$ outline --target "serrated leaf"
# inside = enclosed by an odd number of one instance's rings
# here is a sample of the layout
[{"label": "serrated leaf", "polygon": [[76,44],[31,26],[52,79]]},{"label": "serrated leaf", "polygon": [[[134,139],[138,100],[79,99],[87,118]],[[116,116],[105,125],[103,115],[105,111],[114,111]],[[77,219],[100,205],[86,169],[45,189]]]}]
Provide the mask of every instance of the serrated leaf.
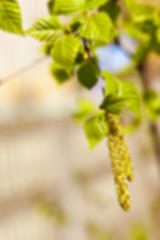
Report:
[{"label": "serrated leaf", "polygon": [[153,90],[147,90],[144,94],[143,99],[145,106],[146,112],[148,116],[148,118],[152,121],[156,121],[160,116],[160,96]]},{"label": "serrated leaf", "polygon": [[67,81],[71,76],[66,70],[56,63],[54,61],[52,64],[51,62],[50,70],[52,75],[57,82],[57,83],[61,84]]},{"label": "serrated leaf", "polygon": [[98,72],[94,64],[93,64],[91,59],[89,59],[82,63],[82,64],[78,70],[77,73],[78,79],[81,84],[87,88],[90,89],[97,83],[98,79]]},{"label": "serrated leaf", "polygon": [[99,111],[98,113],[86,121],[84,125],[84,130],[88,141],[91,149],[95,147],[106,135],[108,131],[108,126],[105,117],[105,113],[103,111]]},{"label": "serrated leaf", "polygon": [[95,113],[96,109],[94,104],[91,101],[87,100],[82,100],[78,102],[77,110],[74,114],[74,118],[77,120],[75,121],[82,122],[85,120],[86,120],[87,117],[92,114]]},{"label": "serrated leaf", "polygon": [[61,27],[62,29],[62,26],[60,22],[56,16],[52,16],[51,15],[44,17],[38,20],[27,32],[30,35],[37,39],[42,41],[54,43],[60,36],[62,32]]},{"label": "serrated leaf", "polygon": [[119,114],[126,105],[127,103],[126,98],[119,96],[116,94],[110,94],[106,96],[103,101],[101,105],[101,108],[108,112],[116,114]]},{"label": "serrated leaf", "polygon": [[136,87],[135,87],[134,83],[126,81],[122,82],[121,83],[121,92],[119,93],[119,97],[120,96],[126,99],[127,105],[126,103],[126,108],[132,111],[136,114],[139,115],[140,113],[140,97]]},{"label": "serrated leaf", "polygon": [[22,35],[23,33],[22,25],[21,14],[20,8],[18,2],[15,0],[1,0],[0,3],[0,28],[3,30],[8,32]]},{"label": "serrated leaf", "polygon": [[81,26],[79,30],[79,33],[81,37],[89,40],[93,40],[108,43],[115,35],[115,31],[114,27],[110,18],[107,14],[103,12],[99,12],[88,17],[86,19]]},{"label": "serrated leaf", "polygon": [[52,51],[52,55],[55,61],[62,66],[66,68],[72,68],[78,53],[81,46],[80,38],[69,35],[65,35],[67,36],[64,36],[56,42],[54,47]]},{"label": "serrated leaf", "polygon": [[107,2],[107,0],[85,0],[85,10],[91,10],[95,8],[99,7]]},{"label": "serrated leaf", "polygon": [[119,82],[111,73],[103,71],[102,73],[101,71],[101,74],[104,80],[105,80],[106,88],[105,95],[107,95],[113,93],[117,93],[119,92],[120,84]]},{"label": "serrated leaf", "polygon": [[82,10],[84,8],[84,4],[85,0],[66,0],[68,1],[64,0],[53,0],[49,2],[49,6],[50,12],[56,14],[60,14],[69,15]]}]

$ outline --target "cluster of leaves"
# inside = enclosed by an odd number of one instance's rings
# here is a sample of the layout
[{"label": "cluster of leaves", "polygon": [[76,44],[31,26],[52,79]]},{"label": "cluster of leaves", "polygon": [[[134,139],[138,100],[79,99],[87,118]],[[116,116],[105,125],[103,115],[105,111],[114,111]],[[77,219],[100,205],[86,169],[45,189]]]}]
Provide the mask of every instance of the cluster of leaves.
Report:
[{"label": "cluster of leaves", "polygon": [[[90,90],[98,83],[99,79],[103,79],[105,86],[103,99],[98,108],[92,105],[89,101],[82,101],[79,105],[78,111],[74,116],[79,120],[84,121],[84,129],[91,148],[95,147],[107,134],[109,129],[106,119],[107,113],[120,114],[124,108],[134,113],[137,117],[135,124],[139,123],[140,113],[140,96],[133,82],[127,81],[122,81],[107,71],[101,71],[96,54],[96,48],[108,44],[115,42],[119,42],[119,36],[122,30],[132,37],[136,39],[137,47],[132,57],[135,66],[139,69],[142,64],[145,60],[150,52],[154,51],[160,55],[160,10],[145,4],[139,4],[134,0],[121,0],[122,5],[116,0],[50,0],[48,3],[49,14],[35,22],[31,28],[24,32],[23,30],[20,9],[17,0],[0,0],[0,28],[8,32],[22,35],[27,34],[43,42],[43,52],[53,60],[50,67],[51,73],[56,81],[61,84],[69,80],[72,76],[76,76],[80,85]],[[146,90],[142,98],[148,116],[151,121],[156,120],[160,114],[160,99],[157,93],[151,90]],[[65,25],[63,19],[65,19]]]},{"label": "cluster of leaves", "polygon": [[[98,46],[102,46],[110,43],[119,34],[115,22],[119,12],[119,8],[115,1],[97,0],[71,0],[67,1],[59,0],[51,0],[48,5],[49,9],[49,15],[38,20],[27,32],[28,34],[45,43],[43,50],[46,54],[51,56],[54,60],[51,64],[51,73],[58,83],[63,83],[72,77],[70,76],[77,75],[78,82],[87,89],[93,88],[101,77],[106,82],[106,89],[104,94],[104,98],[99,109],[92,111],[84,101],[83,104],[82,112],[77,113],[81,119],[85,111],[85,117],[92,116],[88,118],[84,125],[85,131],[91,147],[93,147],[106,136],[108,127],[106,123],[105,114],[107,112],[119,114],[122,110],[125,107],[137,114],[139,114],[139,98],[138,93],[133,83],[129,82],[121,82],[108,72],[102,72],[99,68],[96,56],[95,55],[95,48]],[[60,20],[59,15],[69,16],[68,24],[63,24]],[[114,11],[110,10],[113,8]]]}]

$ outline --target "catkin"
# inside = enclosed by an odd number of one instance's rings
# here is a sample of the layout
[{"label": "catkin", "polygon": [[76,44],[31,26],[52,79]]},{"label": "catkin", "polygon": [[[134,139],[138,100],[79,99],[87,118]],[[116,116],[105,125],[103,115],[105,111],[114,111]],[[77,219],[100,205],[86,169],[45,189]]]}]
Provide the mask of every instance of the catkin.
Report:
[{"label": "catkin", "polygon": [[128,211],[130,208],[130,195],[129,193],[127,180],[131,181],[134,179],[132,162],[131,160],[129,151],[126,142],[124,138],[124,132],[119,120],[119,116],[115,114],[107,113],[107,121],[109,126],[108,143],[109,152],[111,160],[114,178],[114,179],[116,186],[116,190],[118,198],[118,200],[120,204],[125,211]]}]

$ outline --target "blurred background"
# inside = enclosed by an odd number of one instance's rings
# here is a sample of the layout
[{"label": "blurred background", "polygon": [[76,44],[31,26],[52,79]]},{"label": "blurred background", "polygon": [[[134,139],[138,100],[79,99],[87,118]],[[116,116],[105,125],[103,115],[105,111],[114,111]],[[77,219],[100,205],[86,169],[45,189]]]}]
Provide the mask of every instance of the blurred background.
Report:
[{"label": "blurred background", "polygon": [[[160,222],[160,166],[156,155],[152,137],[148,128],[148,123],[144,121],[137,131],[126,137],[131,151],[135,172],[135,181],[129,186],[131,194],[132,204],[131,210],[126,213],[120,208],[117,201],[106,141],[98,145],[94,150],[90,151],[81,125],[77,124],[72,117],[76,108],[77,100],[83,94],[91,98],[96,102],[100,102],[101,96],[98,87],[94,88],[91,94],[77,87],[76,79],[72,79],[62,86],[58,86],[50,74],[48,67],[51,60],[44,57],[40,51],[41,43],[29,37],[24,38],[8,34],[1,31],[0,36],[0,133],[0,240],[106,240],[159,240],[160,232],[159,228]],[[129,64],[130,59],[125,51],[114,45],[98,50],[101,68],[113,72],[117,72]],[[37,19],[47,14],[46,0],[40,1],[36,0],[32,1],[19,0],[23,15],[23,21],[24,29],[28,29]],[[153,88],[160,90],[159,80],[160,76],[160,58],[152,53],[148,60],[148,72],[151,76]],[[134,42],[125,36],[125,43],[130,49],[134,48]],[[135,75],[136,82],[142,81]],[[151,2],[158,5],[159,0]]]}]

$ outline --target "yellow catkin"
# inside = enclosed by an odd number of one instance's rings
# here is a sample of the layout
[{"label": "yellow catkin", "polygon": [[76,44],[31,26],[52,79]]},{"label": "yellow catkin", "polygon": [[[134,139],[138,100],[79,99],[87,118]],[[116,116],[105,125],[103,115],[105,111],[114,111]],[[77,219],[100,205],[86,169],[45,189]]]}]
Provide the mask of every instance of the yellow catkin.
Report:
[{"label": "yellow catkin", "polygon": [[133,174],[133,169],[132,162],[130,156],[130,155],[124,136],[123,128],[121,127],[118,115],[117,115],[109,113],[107,115],[107,119],[109,126],[110,132],[109,130],[108,139],[108,146],[113,170],[114,180],[116,185],[116,189],[119,202],[122,207],[127,212],[130,208],[130,193],[129,195],[127,180],[128,180],[132,181],[134,177]]}]

